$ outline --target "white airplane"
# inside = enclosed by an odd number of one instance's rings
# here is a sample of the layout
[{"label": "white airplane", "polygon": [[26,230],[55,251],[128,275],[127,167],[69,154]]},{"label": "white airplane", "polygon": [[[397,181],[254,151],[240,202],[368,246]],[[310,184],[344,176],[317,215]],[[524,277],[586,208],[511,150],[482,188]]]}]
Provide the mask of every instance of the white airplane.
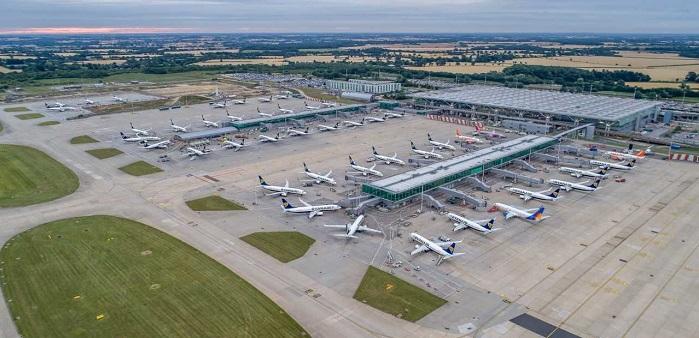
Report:
[{"label": "white airplane", "polygon": [[560,171],[565,173],[569,173],[572,176],[578,178],[585,176],[599,178],[605,178],[607,177],[606,173],[608,169],[604,168],[598,172],[595,172],[578,169],[574,168],[566,167],[560,167]]},{"label": "white airplane", "polygon": [[560,193],[560,187],[550,193],[551,189],[546,190],[538,192],[535,192],[519,188],[514,187],[510,187],[506,189],[514,194],[518,194],[520,198],[521,198],[526,202],[532,199],[547,201],[554,201],[558,199],[559,191]]},{"label": "white airplane", "polygon": [[187,132],[190,126],[183,127],[181,126],[175,125],[172,119],[170,119],[170,122],[171,130],[175,132]]},{"label": "white airplane", "polygon": [[482,140],[478,138],[465,135],[462,134],[459,128],[457,128],[456,131],[456,139],[460,142],[464,142],[468,144],[479,143],[477,144],[483,143],[483,140]]},{"label": "white airplane", "polygon": [[454,249],[457,243],[459,243],[462,241],[435,242],[431,241],[420,235],[416,233],[410,233],[410,239],[420,244],[414,246],[417,248],[410,253],[411,256],[419,253],[431,251],[437,253],[440,257],[436,264],[439,265],[443,260],[451,258],[458,256],[464,255],[464,253],[454,253]]},{"label": "white airplane", "polygon": [[281,140],[279,133],[277,133],[275,137],[271,137],[266,135],[261,134],[258,136],[258,140],[261,142],[276,142],[280,140]]},{"label": "white airplane", "polygon": [[309,106],[306,102],[305,100],[304,102],[305,108],[309,110],[317,110],[322,108],[319,106]]},{"label": "white airplane", "polygon": [[604,154],[613,159],[620,160],[640,160],[645,158],[648,151],[649,150],[642,150],[640,151],[634,155],[635,154],[624,153],[612,151],[606,151]]},{"label": "white airplane", "polygon": [[50,107],[46,108],[47,110],[54,111],[64,112],[68,110],[77,110],[77,108],[63,105],[63,106],[54,107]]},{"label": "white airplane", "polygon": [[332,236],[338,237],[351,238],[358,238],[354,233],[360,232],[383,233],[382,231],[374,229],[361,225],[364,219],[364,215],[359,215],[353,222],[343,225],[324,225],[324,227],[345,229],[345,234],[336,234]]},{"label": "white airplane", "polygon": [[128,136],[126,135],[122,132],[120,132],[123,141],[128,142],[138,142],[157,141],[161,141],[160,137],[152,136],[142,136],[138,135],[134,136]]},{"label": "white airplane", "polygon": [[135,128],[131,122],[130,124],[131,130],[139,136],[148,136],[151,129],[144,130]]},{"label": "white airplane", "polygon": [[262,103],[267,103],[272,102],[273,98],[273,96],[271,96],[268,98],[264,97],[258,98],[258,101]]},{"label": "white airplane", "polygon": [[364,176],[371,175],[382,177],[384,176],[383,173],[375,169],[376,165],[376,164],[369,168],[358,165],[352,158],[353,157],[349,156],[350,163],[350,167],[360,173]]},{"label": "white airplane", "polygon": [[226,111],[226,117],[231,121],[241,121],[242,119],[241,117],[237,117],[237,116],[230,115],[228,111]]},{"label": "white airplane", "polygon": [[308,181],[312,181],[316,183],[317,184],[324,183],[322,182],[327,183],[331,185],[336,185],[336,181],[332,178],[331,179],[332,171],[331,169],[327,174],[324,175],[312,172],[308,169],[306,164],[304,163],[303,162],[304,172],[305,174],[313,180],[305,180]]},{"label": "white airplane", "polygon": [[223,148],[228,149],[235,149],[235,151],[238,151],[243,148],[247,146],[246,144],[245,146],[245,139],[244,139],[239,143],[236,142],[231,140],[225,139],[224,139],[222,143],[221,143]]},{"label": "white airplane", "polygon": [[618,163],[612,163],[594,160],[589,161],[591,165],[594,165],[599,166],[600,169],[606,168],[610,169],[625,170],[632,170],[636,161],[635,159],[632,160],[624,164]]},{"label": "white airplane", "polygon": [[352,121],[350,120],[346,120],[341,123],[345,124],[349,126],[353,126],[356,127],[363,126],[365,121],[365,118],[364,118],[359,122]]},{"label": "white airplane", "polygon": [[258,106],[257,111],[258,115],[266,117],[271,117],[275,114],[269,113],[264,113],[260,111],[259,107]]},{"label": "white airplane", "polygon": [[444,157],[440,154],[436,153],[434,148],[433,147],[432,151],[428,151],[417,149],[412,141],[410,141],[411,144],[411,148],[413,152],[422,156],[426,159],[428,159],[432,157],[438,159],[444,159]]},{"label": "white airplane", "polygon": [[219,122],[214,122],[206,120],[204,116],[202,114],[202,120],[205,126],[205,127],[210,128],[219,128]]},{"label": "white airplane", "polygon": [[504,138],[505,136],[496,132],[492,131],[488,131],[483,128],[481,128],[477,125],[476,125],[474,133],[474,135],[483,135],[487,138]]},{"label": "white airplane", "polygon": [[278,95],[273,96],[275,97],[275,98],[284,100],[289,98],[289,96],[288,95],[280,94]]},{"label": "white airplane", "polygon": [[88,105],[92,105],[95,104],[95,101],[89,99],[85,99],[84,102],[84,104]]},{"label": "white airplane", "polygon": [[222,102],[212,103],[212,107],[215,109],[222,109],[227,107],[227,101],[225,100]]},{"label": "white airplane", "polygon": [[294,194],[305,195],[306,193],[304,190],[296,188],[291,188],[287,179],[284,186],[279,186],[269,185],[260,175],[258,177],[260,184],[260,188],[274,192],[270,194],[265,194],[268,196],[273,196],[280,195],[285,197],[289,194]]},{"label": "white airplane", "polygon": [[336,107],[337,105],[337,103],[332,102],[328,102],[325,101],[321,102],[322,106],[328,108],[332,107]]},{"label": "white airplane", "polygon": [[67,105],[60,102],[56,102],[52,104],[46,103],[45,102],[45,107],[48,108],[64,107]]},{"label": "white airplane", "polygon": [[396,154],[395,152],[393,156],[382,155],[377,152],[374,146],[372,146],[373,157],[377,160],[382,161],[387,165],[391,165],[389,164],[394,163],[401,165],[401,166],[406,165],[404,161],[397,158],[397,152]]},{"label": "white airplane", "polygon": [[384,115],[384,119],[393,118],[401,118],[405,116],[405,113],[403,112],[399,114],[397,113],[389,112],[385,112]]},{"label": "white airplane", "polygon": [[381,118],[377,117],[368,116],[364,118],[363,121],[365,120],[369,122],[384,122],[386,121],[385,118]]},{"label": "white airplane", "polygon": [[318,127],[319,131],[334,131],[339,129],[340,123],[341,122],[337,122],[334,126],[330,126],[319,124]]},{"label": "white airplane", "polygon": [[308,213],[308,218],[311,219],[316,216],[322,216],[324,211],[332,211],[342,209],[339,205],[332,204],[322,205],[318,205],[314,206],[306,202],[299,198],[299,201],[305,206],[299,207],[295,207],[289,203],[286,199],[282,198],[282,209],[284,212],[295,213]]},{"label": "white airplane", "polygon": [[282,108],[281,107],[278,103],[278,110],[282,113],[286,114],[290,114],[294,113],[294,111],[290,109],[286,109]]},{"label": "white airplane", "polygon": [[590,192],[597,190],[601,179],[597,178],[594,183],[590,185],[586,185],[590,181],[581,182],[577,183],[554,179],[549,179],[548,182],[552,185],[559,186],[567,191],[576,190]]},{"label": "white airplane", "polygon": [[495,218],[490,219],[473,221],[459,215],[452,213],[448,213],[447,216],[450,220],[454,222],[454,227],[453,231],[456,231],[465,229],[470,228],[480,232],[484,234],[488,234],[495,231],[501,230],[501,228],[494,228],[492,227],[495,221]]},{"label": "white airplane", "polygon": [[543,216],[544,210],[543,206],[538,208],[522,210],[502,203],[495,203],[493,208],[497,210],[502,211],[504,215],[506,220],[515,217],[521,218],[530,221],[539,222],[549,217],[550,216]]},{"label": "white airplane", "polygon": [[117,102],[124,103],[128,102],[127,101],[126,99],[116,96],[113,96],[112,99]]},{"label": "white airplane", "polygon": [[432,139],[430,134],[428,132],[427,137],[428,135],[428,140],[430,144],[437,147],[437,149],[441,149],[440,150],[444,149],[448,149],[453,151],[457,149],[452,145],[449,144],[449,140],[446,141],[448,142],[443,143],[436,141],[435,141]]},{"label": "white airplane", "polygon": [[241,105],[246,104],[246,98],[241,99],[243,100],[232,100],[232,103],[236,105]]},{"label": "white airplane", "polygon": [[309,131],[309,127],[306,127],[305,130],[298,130],[290,128],[287,131],[288,135],[293,136],[305,136],[310,135]]},{"label": "white airplane", "polygon": [[143,147],[145,149],[151,150],[154,149],[166,149],[171,142],[169,140],[165,140],[160,142],[152,144],[148,144],[148,143],[146,140]]},{"label": "white airplane", "polygon": [[202,157],[209,154],[213,152],[213,151],[204,147],[202,150],[197,149],[192,147],[188,147],[185,156],[189,156],[190,160],[194,160],[199,157]]}]

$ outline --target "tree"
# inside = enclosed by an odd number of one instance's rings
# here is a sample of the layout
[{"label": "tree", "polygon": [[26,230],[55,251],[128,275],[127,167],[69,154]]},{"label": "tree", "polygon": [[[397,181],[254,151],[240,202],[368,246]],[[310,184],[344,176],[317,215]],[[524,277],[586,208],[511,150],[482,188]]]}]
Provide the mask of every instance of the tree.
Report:
[{"label": "tree", "polygon": [[686,75],[685,80],[689,82],[699,82],[699,77],[698,77],[696,72],[692,71],[691,71]]}]

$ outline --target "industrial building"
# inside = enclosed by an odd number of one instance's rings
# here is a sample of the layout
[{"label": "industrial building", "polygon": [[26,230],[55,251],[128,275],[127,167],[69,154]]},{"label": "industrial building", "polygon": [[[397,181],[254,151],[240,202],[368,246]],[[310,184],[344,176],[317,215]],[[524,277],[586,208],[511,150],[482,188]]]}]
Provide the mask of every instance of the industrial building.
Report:
[{"label": "industrial building", "polygon": [[361,104],[353,104],[351,105],[346,105],[313,110],[309,110],[293,113],[276,115],[269,117],[263,117],[238,121],[230,122],[229,125],[239,129],[251,128],[260,126],[265,124],[284,123],[293,120],[297,120],[311,118],[321,115],[330,115],[342,113],[355,112],[359,111],[368,107],[367,105]]},{"label": "industrial building", "polygon": [[514,160],[529,156],[533,153],[552,146],[558,143],[558,139],[542,136],[528,135],[523,137],[443,161],[438,162],[397,175],[368,183],[362,184],[362,192],[394,203],[404,201],[421,194],[464,178],[480,174],[491,168],[502,166]]},{"label": "industrial building", "polygon": [[325,85],[327,89],[343,92],[354,92],[376,94],[382,94],[400,91],[402,87],[400,83],[385,81],[375,81],[351,79],[349,81],[329,80],[326,81]]},{"label": "industrial building", "polygon": [[495,86],[471,85],[462,87],[411,94],[416,106],[431,109],[441,109],[442,113],[474,118],[482,118],[494,120],[507,119],[516,119],[533,122],[544,122],[548,124],[568,127],[583,124],[592,123],[601,128],[618,131],[637,131],[657,118],[661,104],[653,101],[623,98],[528,89],[519,89]]}]

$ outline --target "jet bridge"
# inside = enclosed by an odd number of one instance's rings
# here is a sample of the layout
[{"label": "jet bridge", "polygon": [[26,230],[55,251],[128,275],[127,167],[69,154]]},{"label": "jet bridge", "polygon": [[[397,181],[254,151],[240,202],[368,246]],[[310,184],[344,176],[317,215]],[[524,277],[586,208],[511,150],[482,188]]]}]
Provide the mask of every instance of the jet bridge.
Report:
[{"label": "jet bridge", "polygon": [[524,175],[513,172],[508,170],[496,168],[490,168],[490,172],[502,177],[512,179],[514,183],[520,182],[524,182],[531,186],[532,185],[540,185],[544,183],[544,180],[539,178],[534,178]]}]

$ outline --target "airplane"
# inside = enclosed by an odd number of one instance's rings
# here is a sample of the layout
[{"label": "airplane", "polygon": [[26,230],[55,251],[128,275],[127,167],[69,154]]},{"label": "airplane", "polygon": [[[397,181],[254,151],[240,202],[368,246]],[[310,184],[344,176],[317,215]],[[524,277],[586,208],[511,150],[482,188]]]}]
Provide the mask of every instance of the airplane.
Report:
[{"label": "airplane", "polygon": [[399,114],[397,113],[389,112],[385,112],[384,115],[384,119],[393,118],[401,118],[405,116],[405,113],[403,112]]},{"label": "airplane", "polygon": [[124,103],[128,102],[127,101],[126,99],[116,96],[113,96],[112,99],[117,102]]},{"label": "airplane", "polygon": [[88,105],[92,105],[95,104],[95,101],[89,99],[85,99],[84,102],[84,104]]},{"label": "airplane", "polygon": [[299,198],[299,200],[304,206],[299,207],[295,207],[289,203],[286,199],[282,198],[282,209],[284,212],[297,213],[309,213],[308,218],[311,219],[316,216],[322,216],[324,211],[332,211],[341,209],[341,207],[335,204],[319,205],[314,206],[306,202]]},{"label": "airplane", "polygon": [[142,136],[149,136],[149,131],[150,133],[151,129],[144,130],[135,128],[131,122],[130,123],[131,131],[132,131],[137,134],[135,135]]},{"label": "airplane", "polygon": [[228,111],[226,111],[226,117],[231,121],[241,121],[242,119],[241,117],[237,117],[237,116],[230,115]]},{"label": "airplane", "polygon": [[219,109],[226,108],[227,106],[227,101],[225,100],[222,102],[212,103],[212,107],[215,109]]},{"label": "airplane", "polygon": [[430,134],[429,133],[427,134],[429,143],[434,146],[441,150],[445,148],[453,151],[457,149],[453,146],[449,144],[449,140],[446,141],[448,142],[443,143],[436,141],[435,141],[432,139]]},{"label": "airplane", "polygon": [[426,159],[428,159],[432,157],[439,159],[445,159],[442,155],[435,152],[434,153],[434,148],[430,151],[423,150],[417,149],[412,141],[410,141],[411,145],[411,148],[413,152],[422,156]]},{"label": "airplane", "polygon": [[613,159],[618,160],[640,160],[645,158],[647,153],[647,150],[641,150],[635,154],[631,154],[612,151],[606,151],[605,154],[606,155]]},{"label": "airplane", "polygon": [[365,118],[364,118],[359,122],[355,122],[350,120],[346,120],[342,122],[342,123],[347,125],[356,127],[363,126],[365,121]]},{"label": "airplane", "polygon": [[595,172],[578,169],[574,168],[566,167],[560,167],[560,171],[565,173],[569,173],[572,176],[579,178],[583,176],[593,177],[598,178],[605,178],[607,177],[606,172],[609,170],[606,168],[604,168],[598,172]]},{"label": "airplane", "polygon": [[183,127],[181,126],[175,125],[172,119],[170,119],[170,122],[171,130],[175,132],[187,132],[190,126]]},{"label": "airplane", "polygon": [[202,120],[205,126],[205,127],[210,128],[219,128],[219,122],[214,122],[206,120],[202,114]]},{"label": "airplane", "polygon": [[612,163],[594,160],[589,161],[591,165],[595,165],[599,166],[599,168],[615,169],[620,170],[630,170],[634,168],[634,165],[636,161],[635,159],[634,159],[629,162],[625,164],[617,163]]},{"label": "airplane", "polygon": [[235,149],[235,151],[238,151],[244,147],[246,147],[245,143],[245,139],[244,139],[239,143],[236,142],[231,140],[225,139],[224,139],[222,143],[222,147],[226,149]]},{"label": "airplane", "polygon": [[448,213],[447,216],[451,221],[455,222],[453,231],[456,231],[469,228],[473,229],[479,232],[484,234],[488,234],[495,231],[501,230],[501,228],[492,228],[495,221],[495,218],[490,219],[473,221],[459,215],[452,213]]},{"label": "airplane", "polygon": [[316,173],[310,171],[305,163],[303,163],[304,171],[305,174],[313,180],[305,180],[308,181],[313,181],[318,184],[325,182],[331,185],[336,185],[336,181],[332,178],[331,179],[332,171],[331,169],[327,174],[323,175]]},{"label": "airplane", "polygon": [[385,118],[381,118],[377,117],[368,116],[364,118],[363,121],[365,120],[371,122],[384,122],[386,121]]},{"label": "airplane", "polygon": [[597,178],[594,183],[590,185],[586,185],[590,181],[581,182],[577,183],[560,180],[554,179],[549,179],[548,182],[552,185],[559,186],[567,191],[576,190],[591,192],[597,190],[600,182],[602,178]]},{"label": "airplane", "polygon": [[336,107],[337,105],[337,103],[331,102],[326,102],[324,101],[320,103],[323,105],[321,106],[329,108],[330,107]]},{"label": "airplane", "polygon": [[480,143],[478,144],[483,143],[483,140],[482,140],[478,138],[465,135],[462,134],[459,128],[457,128],[456,131],[456,137],[459,142],[466,142],[467,144]]},{"label": "airplane", "polygon": [[241,99],[243,100],[232,100],[233,104],[237,105],[241,105],[246,104],[246,98]]},{"label": "airplane", "polygon": [[278,99],[282,99],[284,100],[289,98],[289,96],[287,95],[280,94],[278,95],[273,96]]},{"label": "airplane", "polygon": [[278,110],[282,113],[289,114],[293,114],[294,112],[293,110],[289,109],[280,108],[282,107],[278,104]]},{"label": "airplane", "polygon": [[404,161],[397,158],[397,152],[396,154],[395,152],[393,156],[381,155],[377,152],[374,146],[372,146],[373,157],[377,160],[382,161],[387,165],[391,165],[389,164],[394,163],[401,165],[401,166],[406,165]]},{"label": "airplane", "polygon": [[306,193],[304,190],[296,188],[289,187],[289,183],[287,179],[284,186],[279,186],[269,185],[260,175],[258,177],[260,184],[260,188],[274,192],[270,194],[265,194],[268,196],[273,196],[280,195],[285,197],[289,194],[294,194],[305,195]]},{"label": "airplane", "polygon": [[259,108],[258,106],[257,111],[258,115],[266,117],[271,117],[275,114],[269,113],[262,113]]},{"label": "airplane", "polygon": [[190,157],[190,160],[194,160],[199,157],[202,157],[209,154],[213,152],[213,151],[204,147],[202,150],[197,149],[192,147],[188,147],[187,149],[187,153],[184,155]]},{"label": "airplane", "polygon": [[314,110],[321,109],[321,107],[319,106],[309,106],[306,102],[305,100],[304,102],[305,108],[309,110]]},{"label": "airplane", "polygon": [[265,135],[262,134],[258,136],[258,138],[260,141],[261,142],[276,142],[280,140],[281,140],[279,133],[277,133],[275,137],[272,137]]},{"label": "airplane", "polygon": [[419,244],[414,246],[417,248],[410,253],[411,256],[420,253],[425,252],[432,251],[436,253],[440,256],[436,264],[437,265],[441,264],[443,260],[451,258],[458,256],[464,255],[464,253],[454,253],[454,249],[457,243],[459,243],[462,241],[435,242],[431,241],[420,235],[416,233],[410,233],[410,239],[419,243]]},{"label": "airplane", "polygon": [[375,169],[376,165],[376,164],[369,168],[358,165],[352,158],[353,157],[349,156],[350,163],[350,167],[360,173],[364,176],[366,176],[370,174],[375,176],[382,177],[384,176],[383,173]]},{"label": "airplane", "polygon": [[273,96],[268,97],[270,98],[266,98],[264,97],[258,98],[258,101],[262,103],[267,103],[272,102],[273,98]]},{"label": "airplane", "polygon": [[148,144],[148,142],[146,140],[143,147],[145,149],[151,150],[152,149],[166,149],[171,142],[169,140],[165,140],[154,144]]},{"label": "airplane", "polygon": [[492,131],[487,131],[483,128],[479,127],[480,126],[476,125],[475,128],[476,129],[473,134],[475,135],[479,135],[483,134],[486,138],[504,138],[505,136],[496,132]]},{"label": "airplane", "polygon": [[126,135],[122,132],[120,132],[123,141],[128,142],[139,142],[156,141],[160,141],[161,139],[160,137],[152,136],[138,136],[140,135],[132,136],[128,136]]},{"label": "airplane", "polygon": [[290,128],[287,131],[287,133],[291,136],[305,136],[310,135],[309,131],[309,127],[306,127],[305,130],[298,130]]},{"label": "airplane", "polygon": [[45,107],[48,108],[53,108],[64,107],[67,105],[60,102],[56,102],[52,104],[46,103],[45,102]]},{"label": "airplane", "polygon": [[319,124],[318,127],[319,131],[331,131],[338,130],[339,128],[340,122],[337,122],[334,126],[330,126]]},{"label": "airplane", "polygon": [[46,109],[51,111],[55,111],[64,112],[67,110],[77,110],[77,108],[63,105],[61,106],[51,107],[47,107]]},{"label": "airplane", "polygon": [[493,209],[497,210],[502,211],[504,215],[506,220],[515,217],[522,218],[528,221],[540,222],[549,217],[550,216],[543,216],[544,210],[543,206],[538,208],[522,210],[502,203],[495,203]]},{"label": "airplane", "polygon": [[332,235],[336,237],[353,238],[358,238],[354,233],[360,232],[383,233],[382,231],[374,229],[361,225],[364,219],[364,215],[359,215],[353,222],[343,225],[324,225],[324,227],[331,228],[338,228],[345,229],[345,234],[338,234]]},{"label": "airplane", "polygon": [[554,201],[558,199],[559,191],[560,193],[560,188],[558,188],[552,192],[548,193],[551,189],[546,190],[538,192],[535,192],[527,190],[514,187],[508,187],[507,190],[514,194],[518,194],[520,198],[521,198],[526,202],[529,200],[534,199],[546,201]]}]

